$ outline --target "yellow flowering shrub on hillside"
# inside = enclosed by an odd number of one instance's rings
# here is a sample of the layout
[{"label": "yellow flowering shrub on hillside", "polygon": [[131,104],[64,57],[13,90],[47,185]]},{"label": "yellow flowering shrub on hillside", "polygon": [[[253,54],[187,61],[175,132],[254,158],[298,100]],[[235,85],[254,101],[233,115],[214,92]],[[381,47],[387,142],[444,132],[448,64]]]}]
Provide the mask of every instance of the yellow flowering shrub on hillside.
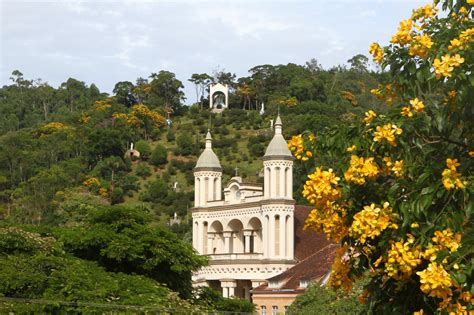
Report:
[{"label": "yellow flowering shrub on hillside", "polygon": [[369,107],[356,124],[335,127],[327,133],[318,134],[317,140],[309,146],[304,137],[292,138],[290,149],[305,167],[312,165],[302,195],[314,207],[308,214],[305,227],[326,234],[327,238],[340,243],[329,282],[334,287],[350,288],[353,281],[362,276],[369,278],[363,299],[368,312],[375,314],[473,314],[474,272],[474,108],[474,41],[473,0],[447,1],[432,2],[414,10],[411,16],[401,22],[389,45],[383,48],[375,42],[368,48],[375,60],[387,73],[389,79],[370,91],[388,106],[376,112]]}]

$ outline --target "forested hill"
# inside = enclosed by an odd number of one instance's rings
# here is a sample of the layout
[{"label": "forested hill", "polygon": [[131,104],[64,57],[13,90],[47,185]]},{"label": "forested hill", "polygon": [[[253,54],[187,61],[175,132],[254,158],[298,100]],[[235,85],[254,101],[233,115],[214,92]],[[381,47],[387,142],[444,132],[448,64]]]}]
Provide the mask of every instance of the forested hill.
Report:
[{"label": "forested hill", "polygon": [[[241,175],[253,181],[259,181],[260,160],[270,136],[269,126],[278,106],[281,110],[286,137],[308,130],[316,133],[332,125],[351,121],[354,113],[368,107],[377,108],[378,102],[370,93],[370,89],[376,87],[381,75],[367,70],[367,58],[359,54],[348,61],[351,67],[341,66],[325,71],[314,59],[304,65],[260,65],[249,70],[250,77],[237,78],[233,73],[195,74],[188,80],[195,83],[198,103],[190,107],[182,105],[183,97],[182,84],[173,73],[166,71],[151,74],[148,79],[138,78],[135,83],[118,81],[113,91],[114,95],[103,93],[93,84],[88,85],[72,78],[55,88],[40,80],[26,80],[20,71],[14,71],[11,76],[12,84],[0,88],[0,217],[11,222],[59,224],[75,220],[76,205],[118,203],[139,204],[150,208],[158,221],[164,222],[168,216],[176,213],[183,218],[192,203],[192,170],[210,122],[216,151],[221,159],[227,179],[238,166]],[[212,82],[221,82],[230,85],[230,109],[217,116],[208,111],[207,86]],[[141,155],[139,159],[123,158],[132,141]],[[264,116],[257,113],[263,101],[266,110]],[[167,116],[173,121],[170,127],[164,120]],[[295,182],[299,186],[303,180],[298,178]]]},{"label": "forested hill", "polygon": [[[210,127],[213,137],[213,146],[224,168],[224,184],[237,170],[246,181],[260,182],[261,157],[272,135],[269,126],[279,107],[284,125],[284,133],[287,138],[306,130],[317,134],[330,126],[352,122],[355,116],[369,107],[383,111],[378,100],[370,94],[370,89],[376,87],[383,74],[367,71],[367,58],[359,55],[349,61],[351,66],[324,70],[314,60],[304,65],[261,65],[249,70],[250,77],[237,78],[233,73],[195,74],[188,80],[195,84],[197,102],[191,106],[184,106],[183,84],[171,72],[165,71],[151,74],[147,79],[139,78],[134,82],[117,82],[112,95],[100,92],[97,86],[70,78],[58,87],[52,87],[43,81],[25,79],[19,70],[12,73],[12,84],[0,88],[0,296],[15,298],[44,299],[54,301],[41,310],[53,311],[68,301],[179,307],[181,311],[195,309],[215,309],[231,311],[251,311],[253,306],[247,302],[228,301],[210,291],[199,293],[200,301],[191,301],[191,273],[207,262],[203,258],[195,255],[190,244],[191,236],[189,220],[193,196],[193,168],[204,143],[204,135]],[[212,81],[228,84],[230,88],[230,108],[221,114],[212,114],[208,109],[207,87]],[[295,198],[301,203],[300,190],[308,170],[296,162],[295,167]],[[31,305],[3,303],[0,298],[0,310],[19,310],[32,311]],[[140,157],[131,157],[130,144],[140,153]],[[259,113],[263,101],[266,113]],[[170,225],[170,219],[176,214],[177,219]]]}]

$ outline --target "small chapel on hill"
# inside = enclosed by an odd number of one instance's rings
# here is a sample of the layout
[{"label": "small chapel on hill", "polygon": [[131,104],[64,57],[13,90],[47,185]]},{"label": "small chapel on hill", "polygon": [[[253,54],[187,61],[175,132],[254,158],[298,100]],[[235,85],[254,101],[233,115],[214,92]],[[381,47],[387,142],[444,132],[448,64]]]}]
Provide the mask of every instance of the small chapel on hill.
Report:
[{"label": "small chapel on hill", "polygon": [[194,169],[195,187],[195,205],[192,209],[193,229],[193,245],[199,254],[208,256],[210,264],[193,275],[194,286],[208,286],[222,292],[224,297],[237,297],[252,300],[262,312],[282,312],[292,301],[296,295],[301,293],[310,281],[321,280],[327,275],[334,255],[335,245],[330,243],[322,236],[310,231],[303,231],[304,221],[311,208],[296,205],[293,196],[293,157],[282,134],[282,122],[279,115],[274,123],[274,135],[263,156],[264,184],[244,183],[241,177],[237,176],[232,177],[225,187],[222,187],[222,169],[219,159],[212,149],[212,136],[207,132],[205,148],[200,156]]}]

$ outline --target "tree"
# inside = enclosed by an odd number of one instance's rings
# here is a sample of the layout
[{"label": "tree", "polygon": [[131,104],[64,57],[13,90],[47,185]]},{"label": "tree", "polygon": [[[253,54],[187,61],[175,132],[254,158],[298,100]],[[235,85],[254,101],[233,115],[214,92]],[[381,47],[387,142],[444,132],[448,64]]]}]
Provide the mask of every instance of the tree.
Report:
[{"label": "tree", "polygon": [[[171,290],[154,280],[143,276],[120,273],[108,272],[96,262],[80,259],[65,253],[61,244],[55,237],[42,235],[16,227],[0,228],[0,295],[4,297],[26,299],[33,299],[41,304],[10,301],[0,303],[1,312],[28,313],[90,313],[113,312],[119,309],[124,309],[123,305],[137,305],[176,309],[191,313],[199,308],[177,297]],[[136,312],[136,308],[130,307],[127,311]],[[59,229],[54,232],[60,235],[63,230]]]},{"label": "tree", "polygon": [[151,148],[148,142],[144,140],[140,140],[136,142],[135,149],[140,152],[140,158],[144,160],[147,160],[150,156],[152,152]]},{"label": "tree", "polygon": [[148,103],[154,105],[154,107],[164,107],[162,108],[170,107],[175,111],[179,109],[183,100],[185,100],[184,92],[182,90],[184,87],[181,81],[176,78],[174,73],[167,71],[162,70],[157,74],[153,72],[150,76],[151,80],[150,85],[150,98]]},{"label": "tree", "polygon": [[130,107],[138,103],[137,97],[134,93],[135,86],[131,82],[127,81],[122,81],[117,83],[114,87],[113,92],[114,93],[118,103],[122,104],[127,107]]},{"label": "tree", "polygon": [[398,30],[387,47],[372,43],[370,52],[383,69],[388,69],[387,82],[372,90],[375,95],[392,107],[382,114],[370,110],[356,123],[338,126],[326,133],[320,134],[316,140],[307,134],[301,135],[303,141],[291,140],[290,147],[293,152],[311,150],[316,158],[306,161],[304,167],[313,169],[304,186],[303,195],[314,208],[310,213],[306,222],[307,227],[326,233],[327,237],[341,244],[334,262],[329,282],[332,286],[350,289],[354,280],[367,274],[369,281],[361,298],[366,304],[366,311],[372,313],[465,313],[473,310],[472,298],[474,275],[474,218],[473,214],[474,204],[474,150],[474,113],[471,106],[474,93],[472,74],[474,55],[472,44],[474,21],[468,17],[472,14],[472,5],[463,1],[441,1],[439,9],[430,4],[414,11],[410,18],[401,22]]},{"label": "tree", "polygon": [[200,74],[196,73],[194,73],[188,81],[189,81],[195,84],[196,95],[197,99],[196,103],[200,103],[201,111],[203,108],[203,102],[205,94],[208,88],[210,83],[211,83],[212,77],[205,73]]},{"label": "tree", "polygon": [[347,61],[350,65],[350,70],[360,73],[368,72],[368,68],[367,70],[369,60],[366,56],[361,54],[357,54]]},{"label": "tree", "polygon": [[184,297],[189,298],[191,293],[191,273],[202,267],[206,262],[204,257],[196,255],[191,245],[184,242],[169,230],[146,225],[150,218],[144,209],[134,208],[129,208],[122,206],[112,206],[90,211],[88,215],[88,225],[81,227],[61,230],[56,233],[57,237],[63,242],[66,251],[80,258],[96,262],[108,271],[142,275],[153,279],[180,293]]},{"label": "tree", "polygon": [[159,144],[157,144],[153,150],[150,161],[154,166],[160,166],[167,163],[167,151],[165,147]]}]

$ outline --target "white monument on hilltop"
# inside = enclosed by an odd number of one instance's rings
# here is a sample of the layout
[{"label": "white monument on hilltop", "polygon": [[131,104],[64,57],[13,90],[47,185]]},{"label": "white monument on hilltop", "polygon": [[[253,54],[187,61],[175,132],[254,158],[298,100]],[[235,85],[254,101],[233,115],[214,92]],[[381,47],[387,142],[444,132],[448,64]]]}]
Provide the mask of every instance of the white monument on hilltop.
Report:
[{"label": "white monument on hilltop", "polygon": [[263,185],[246,183],[237,175],[230,179],[226,187],[222,187],[222,168],[218,158],[212,148],[212,138],[210,132],[207,133],[205,149],[200,156],[194,169],[195,185],[195,205],[192,210],[193,226],[193,246],[202,255],[208,255],[209,264],[193,275],[194,286],[208,286],[221,291],[224,297],[234,296],[249,299],[251,289],[265,283],[265,279],[278,275],[295,265],[294,246],[294,216],[295,202],[293,198],[293,157],[282,134],[282,123],[279,115],[275,122],[274,136],[267,148],[263,157],[264,179]]},{"label": "white monument on hilltop", "polygon": [[215,84],[211,84],[210,86],[209,97],[209,105],[213,112],[221,112],[225,109],[228,108],[228,89],[229,91],[228,85],[224,85],[219,83]]}]

